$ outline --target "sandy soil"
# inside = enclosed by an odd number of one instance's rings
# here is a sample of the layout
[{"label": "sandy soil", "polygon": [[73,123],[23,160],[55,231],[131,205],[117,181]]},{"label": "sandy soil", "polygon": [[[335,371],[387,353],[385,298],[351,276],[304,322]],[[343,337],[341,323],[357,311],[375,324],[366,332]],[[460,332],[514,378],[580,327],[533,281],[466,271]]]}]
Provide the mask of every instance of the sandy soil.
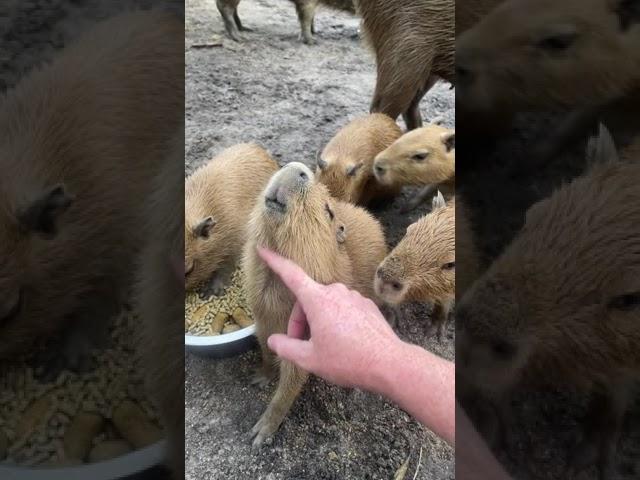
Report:
[{"label": "sandy soil", "polygon": [[[243,0],[238,11],[245,25],[255,29],[241,45],[227,40],[213,0],[189,0],[187,4],[186,51],[186,174],[224,148],[239,142],[255,141],[268,149],[281,164],[297,160],[312,166],[316,152],[351,118],[367,113],[375,81],[374,59],[358,40],[359,20],[351,15],[321,9],[316,16],[318,46],[305,46],[298,41],[299,28],[293,5],[285,0]],[[247,434],[270,400],[274,385],[262,391],[248,382],[260,359],[256,350],[221,362],[187,355],[185,422],[187,478],[271,479],[389,479],[409,456],[408,479],[413,477],[422,450],[421,464],[416,479],[454,479],[454,451],[395,407],[375,395],[333,387],[315,378],[308,384],[270,446],[252,455]],[[441,346],[424,335],[429,313],[425,306],[414,306],[400,323],[397,331],[406,340],[420,345],[453,360],[453,326]],[[437,85],[421,103],[424,118],[441,116],[450,127],[454,121],[454,92],[445,84]],[[408,224],[425,212],[424,208],[408,216],[397,215],[404,198],[376,213],[383,220],[390,244],[396,244]],[[203,44],[217,44],[222,39],[222,46],[191,48]]]}]

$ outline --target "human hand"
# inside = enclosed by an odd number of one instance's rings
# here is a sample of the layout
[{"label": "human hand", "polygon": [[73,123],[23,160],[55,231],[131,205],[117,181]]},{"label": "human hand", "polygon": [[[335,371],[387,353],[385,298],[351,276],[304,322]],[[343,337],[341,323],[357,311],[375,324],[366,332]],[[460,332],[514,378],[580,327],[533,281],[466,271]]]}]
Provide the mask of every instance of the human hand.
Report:
[{"label": "human hand", "polygon": [[293,362],[303,369],[338,385],[375,390],[379,380],[377,376],[387,355],[401,347],[402,343],[395,334],[374,302],[340,284],[322,285],[314,281],[296,264],[268,250],[259,248],[257,253],[281,279],[297,299],[290,316],[287,334],[275,334],[268,338],[268,346],[280,357]]}]

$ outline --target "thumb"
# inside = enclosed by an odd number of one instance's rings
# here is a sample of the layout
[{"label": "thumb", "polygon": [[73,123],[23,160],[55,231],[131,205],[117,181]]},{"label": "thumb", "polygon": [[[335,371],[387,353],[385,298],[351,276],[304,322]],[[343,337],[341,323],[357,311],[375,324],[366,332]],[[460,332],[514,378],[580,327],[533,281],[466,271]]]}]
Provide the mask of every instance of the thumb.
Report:
[{"label": "thumb", "polygon": [[283,334],[274,334],[269,337],[267,341],[269,348],[275,352],[278,357],[292,362],[304,369],[308,370],[312,353],[312,346],[310,342],[289,337]]}]

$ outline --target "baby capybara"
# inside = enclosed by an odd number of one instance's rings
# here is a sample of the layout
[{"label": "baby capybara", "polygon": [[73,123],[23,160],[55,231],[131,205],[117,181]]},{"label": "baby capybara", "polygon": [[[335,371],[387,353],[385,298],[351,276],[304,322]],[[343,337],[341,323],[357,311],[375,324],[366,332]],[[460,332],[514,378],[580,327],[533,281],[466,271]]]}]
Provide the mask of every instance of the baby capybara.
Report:
[{"label": "baby capybara", "polygon": [[[386,255],[386,245],[381,225],[363,209],[335,201],[329,194],[325,186],[315,181],[313,173],[303,164],[294,162],[287,165],[274,175],[258,200],[250,219],[248,240],[246,244],[243,263],[248,301],[255,316],[257,336],[261,347],[263,362],[260,380],[265,381],[273,377],[279,367],[279,380],[275,394],[266,410],[252,430],[254,448],[258,447],[278,429],[304,385],[308,374],[290,362],[276,359],[267,345],[267,339],[272,333],[286,333],[288,320],[294,304],[294,297],[257,255],[257,246],[269,248],[299,264],[315,280],[323,284],[342,283],[350,288],[359,289],[364,296],[374,294],[371,287],[376,266]],[[336,233],[339,227],[345,227],[346,237],[338,238]],[[360,275],[368,278],[356,278]]]}]

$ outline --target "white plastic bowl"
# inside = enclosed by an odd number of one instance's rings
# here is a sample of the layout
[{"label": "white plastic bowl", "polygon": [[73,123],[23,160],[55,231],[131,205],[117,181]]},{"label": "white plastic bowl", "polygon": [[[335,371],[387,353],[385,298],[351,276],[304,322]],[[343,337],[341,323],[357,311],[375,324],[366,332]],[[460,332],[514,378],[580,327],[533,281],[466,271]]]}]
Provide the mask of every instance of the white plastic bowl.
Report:
[{"label": "white plastic bowl", "polygon": [[198,355],[215,358],[222,358],[237,355],[251,349],[255,343],[255,325],[250,326],[231,333],[214,336],[205,336],[185,335],[185,346],[188,351]]},{"label": "white plastic bowl", "polygon": [[143,472],[162,463],[165,458],[166,441],[162,441],[113,459],[97,463],[68,467],[48,468],[40,467],[30,468],[0,464],[0,479],[5,480],[107,480],[124,479]]}]

